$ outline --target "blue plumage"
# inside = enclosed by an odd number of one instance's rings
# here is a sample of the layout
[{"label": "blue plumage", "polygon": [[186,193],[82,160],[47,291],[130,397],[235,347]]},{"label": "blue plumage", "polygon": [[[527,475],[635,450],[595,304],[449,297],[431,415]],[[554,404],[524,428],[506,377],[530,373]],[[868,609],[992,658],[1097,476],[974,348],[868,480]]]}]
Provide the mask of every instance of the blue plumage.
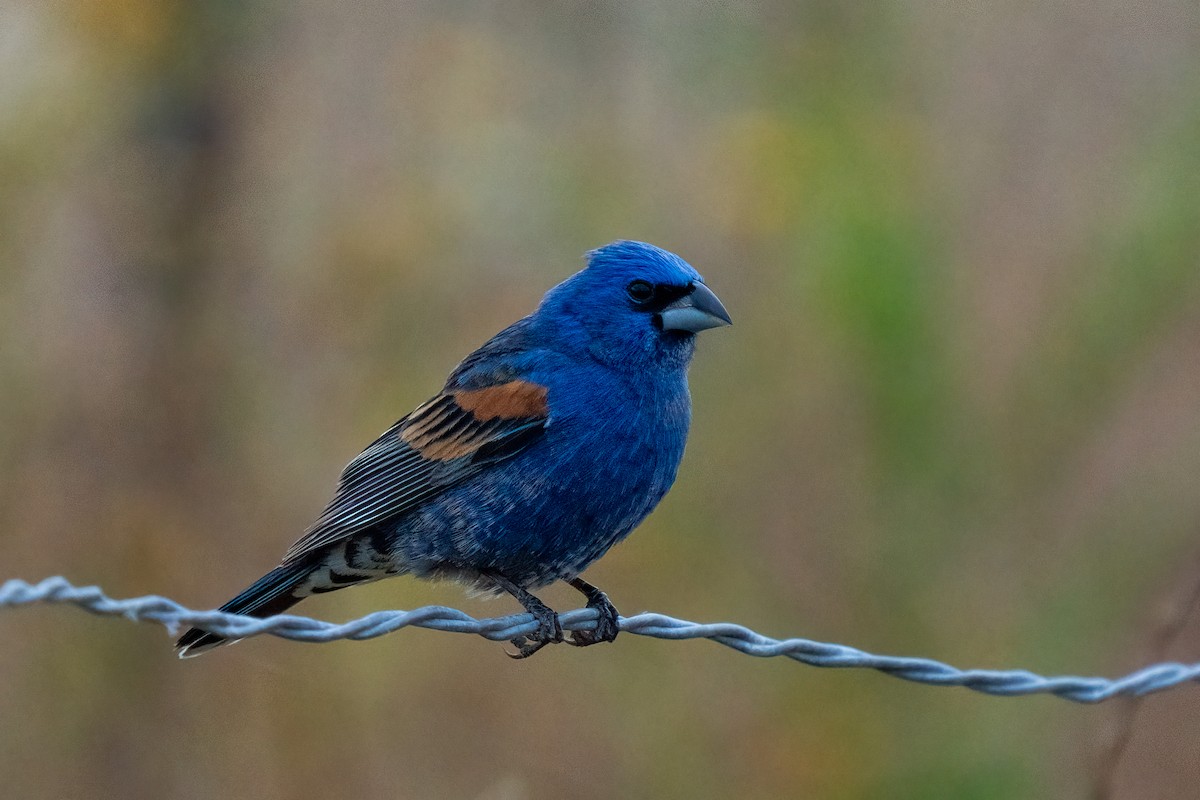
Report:
[{"label": "blue plumage", "polygon": [[[645,518],[671,487],[683,452],[691,418],[686,372],[698,330],[730,324],[727,313],[690,264],[673,254],[645,243],[621,241],[589,253],[588,266],[548,292],[537,310],[492,338],[457,367],[440,394],[395,424],[348,466],[327,509],[307,533],[290,548],[273,576],[286,575],[292,584],[285,590],[265,578],[222,609],[259,616],[279,611],[312,594],[399,574],[457,579],[486,592],[509,592],[539,619],[538,632],[515,641],[520,658],[563,638],[556,616],[529,592],[559,580],[569,580],[601,614],[596,632],[574,633],[570,642],[583,646],[616,637],[616,611],[601,592],[578,575]],[[193,628],[179,640],[180,656],[198,654],[225,641]],[[268,586],[257,605],[255,586]]]}]

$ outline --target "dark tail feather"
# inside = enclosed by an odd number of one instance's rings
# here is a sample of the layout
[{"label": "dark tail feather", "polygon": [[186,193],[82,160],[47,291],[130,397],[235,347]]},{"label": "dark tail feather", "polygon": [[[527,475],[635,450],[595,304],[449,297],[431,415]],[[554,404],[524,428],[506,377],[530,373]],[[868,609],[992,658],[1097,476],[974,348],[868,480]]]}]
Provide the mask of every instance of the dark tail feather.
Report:
[{"label": "dark tail feather", "polygon": [[[264,617],[281,613],[304,598],[295,596],[294,591],[307,577],[312,569],[312,565],[302,564],[279,566],[219,608],[221,611],[259,617]],[[228,642],[225,638],[198,628],[191,628],[177,640],[176,647],[180,658],[194,657]]]}]

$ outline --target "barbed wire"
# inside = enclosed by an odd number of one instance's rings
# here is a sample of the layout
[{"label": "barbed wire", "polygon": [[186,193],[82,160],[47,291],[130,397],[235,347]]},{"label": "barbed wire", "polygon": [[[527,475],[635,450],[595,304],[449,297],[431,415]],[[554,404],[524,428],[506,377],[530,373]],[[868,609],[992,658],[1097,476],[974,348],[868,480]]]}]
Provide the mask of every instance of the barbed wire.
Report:
[{"label": "barbed wire", "polygon": [[[932,659],[875,655],[845,645],[794,638],[778,640],[733,623],[696,623],[656,613],[644,613],[618,620],[621,632],[670,640],[706,638],[743,653],[759,657],[786,657],[814,667],[871,669],[909,681],[940,686],[959,686],[991,695],[1012,696],[1045,693],[1080,703],[1096,703],[1119,695],[1140,696],[1200,680],[1200,664],[1158,663],[1116,679],[1070,676],[1045,677],[1026,670],[959,669]],[[260,619],[214,611],[193,611],[168,598],[153,595],[121,600],[110,598],[97,586],[76,587],[59,575],[33,584],[20,580],[7,580],[0,588],[0,609],[43,603],[69,603],[95,614],[160,623],[174,636],[183,626],[195,626],[234,640],[265,634],[302,642],[373,639],[406,627],[475,634],[491,640],[503,641],[534,632],[537,622],[527,613],[479,620],[459,610],[442,606],[429,606],[407,611],[378,611],[342,625],[295,615],[278,615]],[[564,631],[594,630],[597,611],[584,608],[559,614]]]}]

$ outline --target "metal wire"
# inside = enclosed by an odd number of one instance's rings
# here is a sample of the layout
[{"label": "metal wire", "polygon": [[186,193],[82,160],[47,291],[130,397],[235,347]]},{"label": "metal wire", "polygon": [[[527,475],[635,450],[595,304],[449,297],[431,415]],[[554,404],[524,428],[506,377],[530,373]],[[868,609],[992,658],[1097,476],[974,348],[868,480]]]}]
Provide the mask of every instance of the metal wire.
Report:
[{"label": "metal wire", "polygon": [[[811,666],[872,669],[905,680],[940,686],[960,686],[987,694],[1009,696],[1045,693],[1080,703],[1096,703],[1119,695],[1140,696],[1200,680],[1200,664],[1158,663],[1117,679],[1069,676],[1046,677],[1024,670],[962,670],[931,659],[874,655],[845,645],[794,638],[778,640],[732,623],[697,623],[654,613],[619,618],[621,632],[672,640],[707,638],[751,656],[768,657],[783,656]],[[233,640],[265,634],[302,642],[372,639],[406,627],[475,634],[500,642],[533,632],[537,625],[529,613],[479,620],[461,611],[443,606],[429,606],[407,611],[379,611],[341,625],[289,614],[259,619],[213,611],[194,611],[160,595],[117,600],[109,597],[97,586],[76,587],[59,575],[34,584],[12,579],[0,586],[0,608],[46,603],[68,603],[102,616],[122,616],[133,621],[151,621],[164,625],[173,635],[183,626],[197,626]],[[579,609],[558,615],[564,631],[594,629],[597,614],[595,610]]]}]

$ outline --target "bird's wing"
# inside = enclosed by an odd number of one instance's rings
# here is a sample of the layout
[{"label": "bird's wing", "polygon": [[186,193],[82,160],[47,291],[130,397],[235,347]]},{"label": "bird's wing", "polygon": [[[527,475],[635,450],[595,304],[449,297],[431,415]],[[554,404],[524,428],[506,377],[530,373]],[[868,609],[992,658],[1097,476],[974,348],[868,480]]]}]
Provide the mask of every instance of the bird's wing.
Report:
[{"label": "bird's wing", "polygon": [[366,528],[409,511],[422,502],[458,484],[488,466],[520,452],[540,437],[549,421],[548,390],[540,384],[512,377],[514,371],[503,369],[473,369],[468,382],[454,380],[439,394],[390,428],[345,468],[335,495],[318,520],[285,554],[284,564],[345,539]]}]

